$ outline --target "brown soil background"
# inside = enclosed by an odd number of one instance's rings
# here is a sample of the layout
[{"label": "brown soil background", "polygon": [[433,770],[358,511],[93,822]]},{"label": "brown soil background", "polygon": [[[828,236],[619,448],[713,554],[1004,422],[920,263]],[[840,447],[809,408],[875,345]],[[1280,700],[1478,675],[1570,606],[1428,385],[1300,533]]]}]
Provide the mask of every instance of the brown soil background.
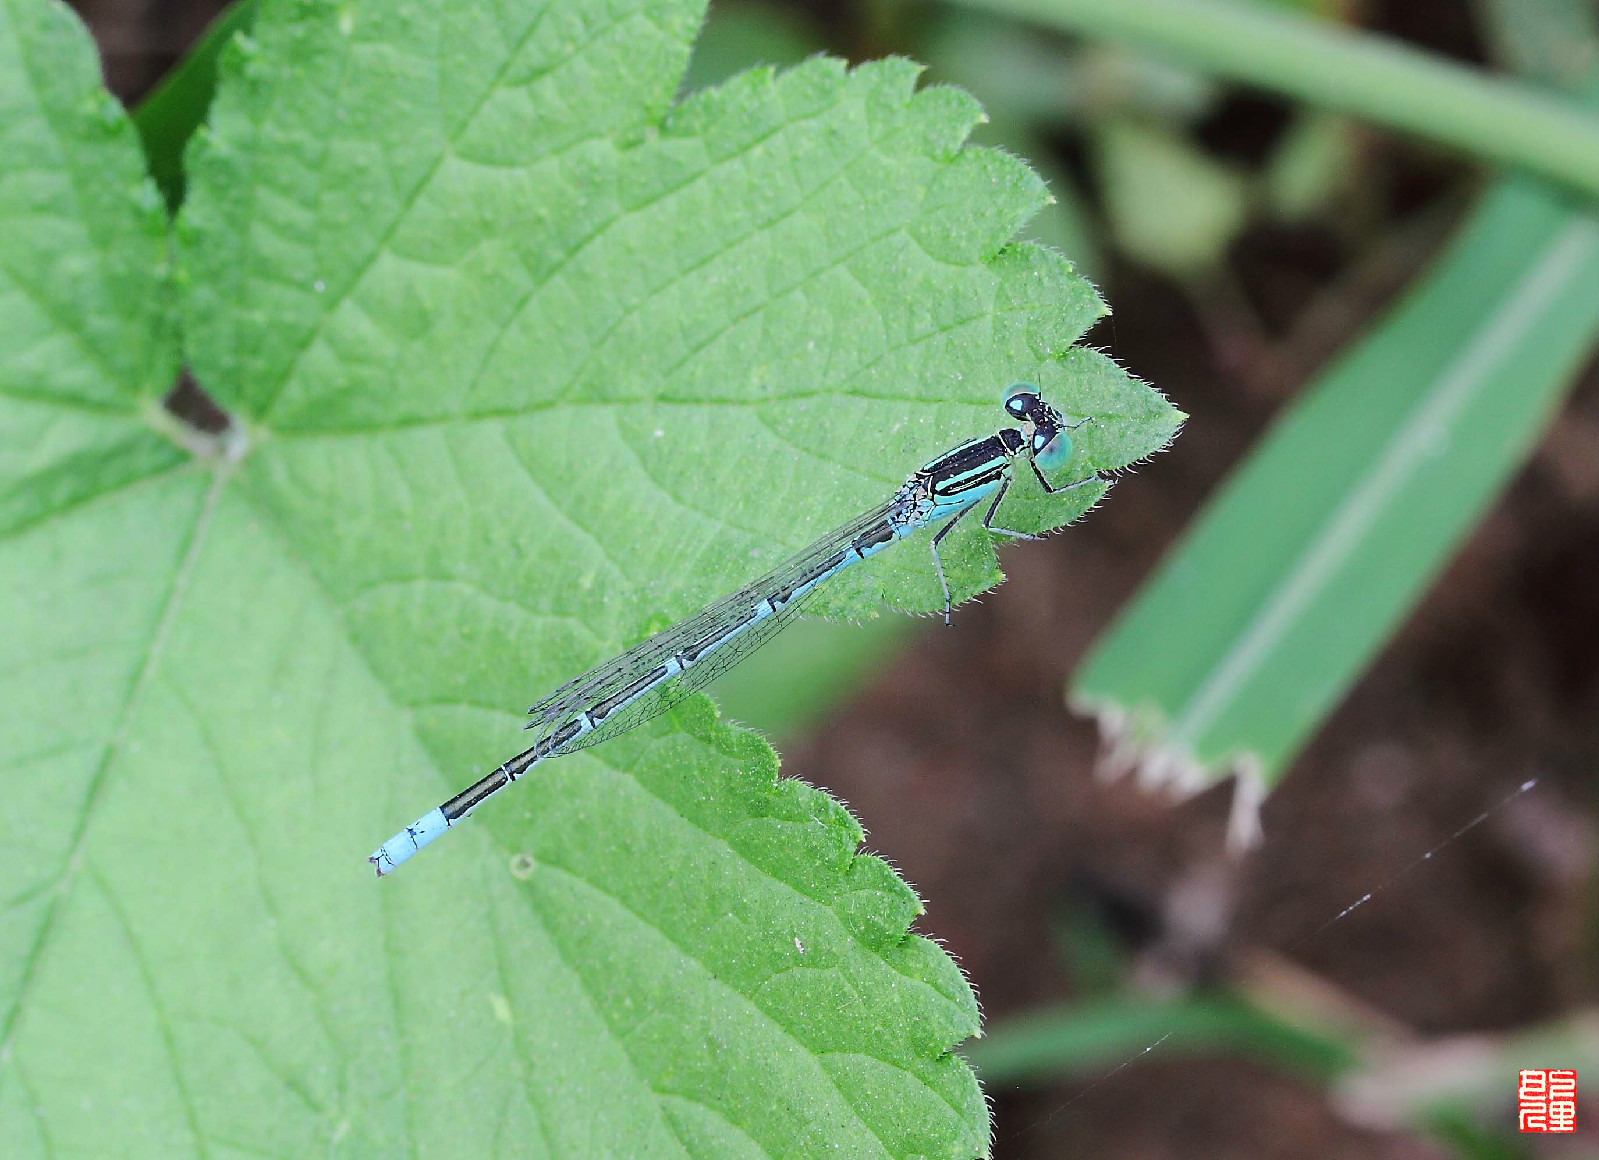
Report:
[{"label": "brown soil background", "polygon": [[[1211,980],[1258,979],[1263,966],[1310,980],[1368,1025],[1423,1037],[1516,1029],[1599,1003],[1599,951],[1595,917],[1599,771],[1599,369],[1591,363],[1532,458],[1265,805],[1265,844],[1239,862],[1224,854],[1225,787],[1177,806],[1090,776],[1099,745],[1092,724],[1067,714],[1060,695],[1069,672],[1214,488],[1302,381],[1381,307],[1447,238],[1481,178],[1458,160],[1371,134],[1361,181],[1377,184],[1385,227],[1377,244],[1356,249],[1329,228],[1252,227],[1228,259],[1245,310],[1209,315],[1171,282],[1112,256],[1101,289],[1117,313],[1089,337],[1194,416],[1174,447],[1122,481],[1093,518],[1051,541],[1006,549],[1007,583],[944,626],[928,626],[847,705],[785,755],[785,771],[840,795],[870,829],[869,846],[889,859],[929,903],[920,928],[943,941],[972,977],[989,1021],[1072,997],[1049,927],[1065,907],[1097,914],[1130,954],[1129,984],[1159,995]],[[997,1157],[1413,1157],[1447,1155],[1419,1134],[1353,1126],[1313,1087],[1237,1058],[1163,1056],[1159,1048],[1110,1076],[1023,1093],[993,1092]],[[217,9],[212,0],[82,0],[113,90],[131,105],[186,49]],[[1446,0],[1374,7],[1365,23],[1465,60],[1482,61],[1466,7]],[[1284,120],[1281,105],[1240,95],[1204,124],[1204,141],[1225,154],[1256,157]],[[856,58],[881,52],[853,10],[830,2],[812,10]],[[1568,1146],[1595,1148],[1593,1102],[1581,1112],[1588,1128]],[[1060,161],[1081,171],[1076,145],[1062,140]],[[1500,809],[1494,807],[1533,776],[1539,785]],[[1542,1139],[1530,1155],[1575,1155]],[[1487,809],[1487,820],[1422,858]],[[1338,921],[1330,920],[1370,891],[1373,899]]]}]

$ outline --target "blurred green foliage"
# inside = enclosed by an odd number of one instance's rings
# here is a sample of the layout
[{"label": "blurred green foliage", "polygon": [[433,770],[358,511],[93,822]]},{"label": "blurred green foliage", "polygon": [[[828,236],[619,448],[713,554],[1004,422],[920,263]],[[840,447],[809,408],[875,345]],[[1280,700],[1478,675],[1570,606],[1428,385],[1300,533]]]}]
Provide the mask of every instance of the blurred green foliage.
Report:
[{"label": "blurred green foliage", "polygon": [[1182,278],[1198,276],[1213,269],[1244,224],[1248,210],[1246,178],[1237,169],[1206,154],[1173,129],[1131,118],[1120,118],[1104,124],[1095,135],[1095,155],[1102,197],[1116,242],[1128,256]]},{"label": "blurred green foliage", "polygon": [[680,90],[686,95],[723,82],[742,70],[759,65],[791,66],[828,46],[809,17],[803,11],[757,0],[734,0],[713,5],[696,41]]}]

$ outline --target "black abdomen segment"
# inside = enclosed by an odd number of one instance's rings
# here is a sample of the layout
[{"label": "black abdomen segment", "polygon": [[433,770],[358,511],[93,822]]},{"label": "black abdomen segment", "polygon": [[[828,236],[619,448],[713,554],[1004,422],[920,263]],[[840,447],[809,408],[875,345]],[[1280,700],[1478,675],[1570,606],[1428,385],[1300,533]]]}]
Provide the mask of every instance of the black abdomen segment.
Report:
[{"label": "black abdomen segment", "polygon": [[570,721],[546,739],[530,747],[507,761],[483,778],[444,803],[440,808],[446,819],[451,822],[458,820],[495,793],[520,777],[534,764],[578,735],[583,729],[578,721]]},{"label": "black abdomen segment", "polygon": [[672,671],[664,665],[647,673],[629,685],[601,701],[588,710],[588,716],[596,726],[618,708],[632,700],[668,677]]}]

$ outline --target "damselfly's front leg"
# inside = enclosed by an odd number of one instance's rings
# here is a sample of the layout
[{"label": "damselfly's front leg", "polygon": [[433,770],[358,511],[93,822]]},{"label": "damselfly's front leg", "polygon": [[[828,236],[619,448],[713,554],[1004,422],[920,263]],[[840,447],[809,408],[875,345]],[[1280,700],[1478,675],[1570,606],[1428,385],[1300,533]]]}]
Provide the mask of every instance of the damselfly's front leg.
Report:
[{"label": "damselfly's front leg", "polygon": [[982,526],[990,532],[1019,539],[1036,540],[1042,538],[1035,534],[995,527],[991,523],[1013,479],[1013,475],[1007,474],[1003,479],[993,498],[982,521]]},{"label": "damselfly's front leg", "polygon": [[1059,494],[1096,481],[1105,481],[1103,477],[1096,472],[1082,479],[1069,484],[1058,486],[1052,486],[1044,476],[1034,460],[1029,459],[1029,463],[1040,484],[1048,494]]}]

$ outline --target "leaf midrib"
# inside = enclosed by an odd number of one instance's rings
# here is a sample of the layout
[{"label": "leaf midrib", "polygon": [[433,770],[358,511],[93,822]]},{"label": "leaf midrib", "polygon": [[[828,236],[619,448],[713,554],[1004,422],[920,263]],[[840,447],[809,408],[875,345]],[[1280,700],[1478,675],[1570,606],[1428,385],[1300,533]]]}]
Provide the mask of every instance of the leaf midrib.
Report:
[{"label": "leaf midrib", "polygon": [[[48,888],[54,892],[31,948],[25,956],[14,1003],[0,1023],[0,1060],[7,1056],[64,899],[70,895],[85,861],[84,846],[111,767],[127,741],[127,730],[143,698],[144,692],[157,666],[230,473],[230,465],[221,464],[213,468],[213,479],[200,505],[158,617],[144,659],[128,689],[98,765],[89,782],[77,826],[60,873]],[[145,483],[151,479],[195,468],[188,464],[136,482]],[[127,489],[121,487],[97,496],[115,495]]]}]

